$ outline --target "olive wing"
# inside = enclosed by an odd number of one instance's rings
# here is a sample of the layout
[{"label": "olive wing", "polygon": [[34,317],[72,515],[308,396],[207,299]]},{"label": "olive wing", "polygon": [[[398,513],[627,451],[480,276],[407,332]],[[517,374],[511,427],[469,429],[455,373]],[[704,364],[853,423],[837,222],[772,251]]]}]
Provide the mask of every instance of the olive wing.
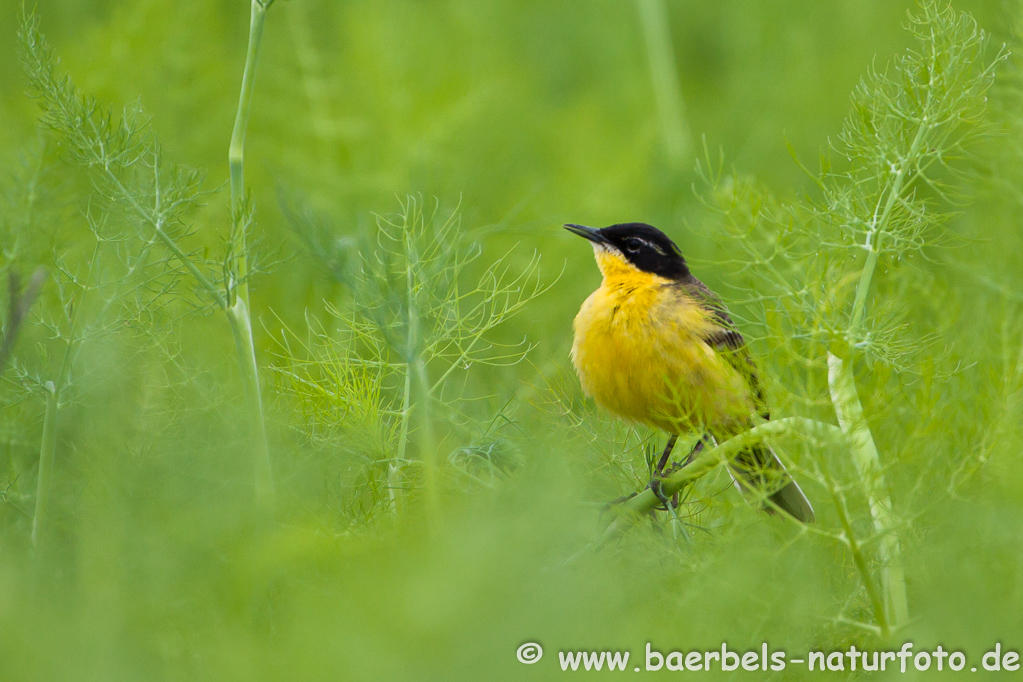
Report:
[{"label": "olive wing", "polygon": [[710,313],[718,326],[703,336],[703,340],[744,377],[754,402],[757,413],[766,420],[770,418],[768,405],[755,362],[741,333],[736,329],[724,303],[705,285],[693,276],[681,284],[687,295],[695,300]]}]

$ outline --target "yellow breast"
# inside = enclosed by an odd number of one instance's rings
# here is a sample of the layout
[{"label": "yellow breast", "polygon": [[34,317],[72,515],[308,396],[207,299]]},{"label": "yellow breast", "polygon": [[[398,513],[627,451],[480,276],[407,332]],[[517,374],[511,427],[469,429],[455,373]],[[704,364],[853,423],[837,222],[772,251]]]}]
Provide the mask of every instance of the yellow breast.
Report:
[{"label": "yellow breast", "polygon": [[751,399],[743,377],[702,338],[716,326],[711,314],[667,280],[635,269],[621,258],[598,250],[597,257],[605,278],[600,286],[584,303],[574,322],[573,362],[585,392],[605,408],[621,417],[676,433],[727,425],[750,416]]}]

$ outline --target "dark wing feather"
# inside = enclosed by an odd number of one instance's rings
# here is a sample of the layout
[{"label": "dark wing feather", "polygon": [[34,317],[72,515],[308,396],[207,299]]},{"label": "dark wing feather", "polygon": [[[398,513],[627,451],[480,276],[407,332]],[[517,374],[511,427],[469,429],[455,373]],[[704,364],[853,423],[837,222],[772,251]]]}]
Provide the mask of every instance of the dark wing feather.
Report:
[{"label": "dark wing feather", "polygon": [[712,347],[741,374],[745,377],[758,412],[765,420],[770,418],[766,397],[760,382],[756,365],[741,333],[736,329],[723,302],[702,282],[690,275],[681,285],[687,295],[699,302],[707,311],[711,313],[720,326],[704,336],[703,340]]}]

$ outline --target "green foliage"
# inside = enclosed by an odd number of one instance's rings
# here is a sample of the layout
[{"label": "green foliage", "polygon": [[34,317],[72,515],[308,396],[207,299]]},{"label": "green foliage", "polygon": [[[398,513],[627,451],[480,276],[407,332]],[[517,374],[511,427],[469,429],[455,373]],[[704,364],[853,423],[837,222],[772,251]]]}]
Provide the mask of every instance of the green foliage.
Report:
[{"label": "green foliage", "polygon": [[[177,242],[189,233],[184,218],[201,198],[201,176],[198,171],[181,167],[166,160],[159,145],[149,131],[150,120],[139,104],[126,107],[122,115],[117,118],[94,99],[80,94],[68,76],[61,76],[56,72],[58,60],[39,32],[37,16],[28,14],[23,20],[20,34],[22,62],[31,90],[42,106],[41,123],[59,135],[62,150],[74,161],[92,171],[90,177],[98,195],[108,202],[134,213],[133,222],[141,229],[151,230],[169,251],[167,258],[172,267],[190,269],[201,287],[202,293],[222,304],[226,300],[212,273],[214,265],[182,250]],[[142,235],[143,241],[148,241],[150,235]]]},{"label": "green foliage", "polygon": [[[364,435],[352,437],[351,431],[375,434],[366,457],[371,466],[387,465],[386,485],[374,486],[372,506],[387,502],[392,512],[398,512],[398,491],[410,490],[408,467],[437,467],[434,438],[438,418],[447,424],[443,428],[462,432],[445,462],[455,465],[455,471],[474,480],[473,467],[484,460],[490,474],[509,470],[489,426],[480,435],[485,442],[468,444],[464,439],[473,425],[501,418],[501,414],[484,416],[467,404],[472,400],[502,398],[502,394],[472,395],[467,386],[470,370],[513,366],[524,360],[530,348],[526,339],[508,345],[493,338],[493,333],[553,285],[541,283],[538,254],[520,270],[512,270],[506,256],[495,258],[472,275],[473,267],[483,254],[478,244],[465,240],[456,211],[443,218],[438,205],[425,214],[420,198],[408,197],[399,215],[378,217],[375,229],[357,244],[325,236],[324,223],[307,210],[291,212],[294,227],[313,255],[342,282],[347,292],[344,304],[327,304],[326,313],[339,333],[329,333],[317,322],[311,343],[287,329],[281,345],[282,374],[305,414],[312,416],[312,433],[328,431],[341,444],[353,439],[358,451],[366,447]],[[303,354],[295,355],[292,340],[302,343]],[[429,480],[424,472],[425,486],[438,484]]]},{"label": "green foliage", "polygon": [[[986,95],[1004,53],[985,54],[986,37],[970,17],[928,1],[909,24],[918,44],[882,70],[875,69],[854,90],[852,109],[833,149],[841,164],[824,155],[820,172],[811,175],[818,191],[804,203],[778,203],[749,179],[723,175],[719,165],[705,159],[703,164],[717,204],[726,212],[723,223],[741,241],[749,286],[787,318],[772,323],[785,326],[782,335],[818,344],[804,354],[820,357],[824,349],[839,341],[855,346],[871,360],[893,364],[896,370],[912,369],[904,360],[915,354],[928,339],[910,336],[902,321],[902,303],[885,304],[884,296],[874,302],[872,316],[865,318],[866,299],[860,283],[869,284],[876,263],[895,269],[914,255],[950,240],[940,229],[953,217],[946,208],[964,191],[961,184],[968,143],[982,132]],[[868,268],[865,281],[859,274]]]},{"label": "green foliage", "polygon": [[[8,360],[0,381],[0,679],[509,679],[559,677],[558,650],[619,649],[707,649],[821,651],[901,645],[964,649],[973,666],[994,643],[1019,648],[1017,567],[1022,536],[1023,290],[1023,143],[1019,57],[1008,55],[1023,8],[1003,0],[909,1],[586,2],[298,2],[212,3],[201,0],[45,0],[21,23],[16,0],[0,8],[0,276],[46,273],[33,307],[0,303]],[[679,244],[697,275],[722,296],[752,347],[771,401],[772,421],[706,454],[678,477],[683,504],[674,518],[659,512],[639,523],[601,511],[608,500],[642,490],[665,436],[608,418],[582,395],[570,365],[571,319],[599,277],[588,250],[558,229],[563,222],[607,223],[640,219],[664,228]],[[766,434],[814,501],[819,523],[805,528],[759,512],[737,493],[721,460],[743,440]],[[253,472],[273,461],[274,514],[253,501]],[[273,269],[261,266],[255,247],[292,242],[295,250]],[[514,658],[524,640],[543,643],[545,658],[527,669]],[[694,173],[690,140],[703,136],[706,149]],[[648,509],[653,494],[640,493],[626,507]],[[797,162],[824,147],[817,170]],[[818,676],[792,664],[785,679]]]},{"label": "green foliage", "polygon": [[[143,245],[135,255],[136,262],[145,260],[148,247],[156,240],[166,249],[166,263],[190,273],[200,294],[225,313],[235,341],[253,453],[252,460],[256,495],[266,506],[271,502],[273,486],[249,309],[248,278],[251,271],[247,235],[253,223],[251,206],[242,198],[243,142],[248,118],[261,30],[265,13],[271,3],[253,0],[250,42],[231,150],[232,219],[229,244],[220,269],[221,281],[209,271],[213,264],[196,252],[187,253],[179,243],[190,235],[184,216],[200,201],[202,180],[199,172],[165,161],[159,144],[148,130],[150,122],[139,106],[128,107],[120,118],[116,118],[93,99],[79,94],[69,77],[56,75],[58,60],[39,31],[38,18],[23,11],[20,38],[22,64],[32,92],[40,102],[43,112],[40,123],[56,132],[72,160],[89,169],[95,192],[113,208],[119,208],[140,231]],[[172,288],[168,285],[156,289],[158,294],[168,293]],[[90,272],[99,254],[98,247],[90,264]],[[52,426],[56,421],[55,413],[46,423]]]},{"label": "green foliage", "polygon": [[[940,3],[925,1],[909,25],[917,44],[884,69],[875,69],[854,89],[852,107],[834,150],[844,162],[837,165],[826,155],[816,176],[817,197],[799,203],[775,201],[751,181],[713,171],[707,177],[733,242],[742,251],[746,278],[757,300],[751,307],[760,336],[790,359],[790,370],[782,383],[810,414],[819,410],[824,385],[847,441],[845,447],[801,459],[799,468],[828,491],[837,515],[837,529],[828,532],[850,548],[874,616],[864,618],[854,604],[848,622],[875,622],[885,637],[908,620],[900,536],[915,513],[908,501],[893,499],[887,479],[916,477],[933,492],[935,468],[901,455],[943,439],[916,428],[906,433],[910,438],[889,441],[890,452],[881,458],[871,429],[872,415],[859,403],[865,391],[881,395],[916,372],[934,375],[965,370],[952,349],[937,347],[942,333],[918,334],[909,328],[905,296],[914,275],[902,266],[915,254],[929,255],[942,241],[942,229],[953,217],[948,206],[964,195],[963,174],[969,143],[984,133],[986,96],[1005,51],[990,55],[986,37],[970,17]],[[954,478],[985,456],[983,448],[962,451]],[[853,362],[861,358],[880,381],[854,377]],[[883,294],[870,295],[878,266],[886,269]],[[906,416],[920,425],[931,415],[909,409]],[[1007,394],[994,394],[995,404],[1005,404]],[[938,489],[950,488],[947,478]]]}]

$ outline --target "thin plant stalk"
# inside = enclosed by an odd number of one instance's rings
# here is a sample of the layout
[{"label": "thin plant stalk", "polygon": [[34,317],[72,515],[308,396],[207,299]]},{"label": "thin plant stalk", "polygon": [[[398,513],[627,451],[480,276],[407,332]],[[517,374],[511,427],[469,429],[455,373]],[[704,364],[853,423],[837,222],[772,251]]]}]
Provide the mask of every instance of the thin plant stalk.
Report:
[{"label": "thin plant stalk", "polygon": [[691,138],[685,115],[684,103],[673,48],[667,9],[663,0],[637,0],[650,66],[654,92],[659,114],[661,131],[669,161],[678,169],[684,165],[690,150]]},{"label": "thin plant stalk", "polygon": [[56,453],[56,436],[58,417],[58,389],[51,380],[44,385],[47,393],[43,430],[40,452],[35,511],[33,519],[31,538],[33,548],[38,552],[47,529],[52,485],[52,477]]},{"label": "thin plant stalk", "polygon": [[[441,223],[435,213],[425,217],[418,198],[409,197],[400,216],[382,217],[377,220],[376,250],[371,243],[359,251],[361,265],[350,269],[350,275],[339,280],[351,282],[353,311],[350,316],[328,305],[328,310],[352,331],[350,352],[395,380],[385,398],[391,407],[380,412],[388,417],[386,488],[376,491],[377,502],[389,517],[412,509],[401,500],[412,487],[405,472],[414,472],[417,505],[428,529],[435,530],[443,520],[443,489],[447,473],[457,471],[445,456],[446,429],[440,427],[447,414],[461,387],[452,385],[451,377],[478,365],[508,366],[519,362],[532,347],[527,343],[499,344],[485,340],[489,333],[519,311],[530,301],[551,287],[540,283],[537,256],[521,274],[514,275],[503,256],[486,268],[476,285],[467,289],[462,272],[481,252],[474,244],[462,249],[456,211]],[[344,254],[332,252],[337,238],[319,247],[326,234],[298,214],[295,226],[306,239],[312,253],[333,270]],[[321,400],[320,394],[333,388],[317,386],[320,376],[307,380],[293,375],[295,395],[304,400]],[[323,333],[321,342],[335,348],[338,341]]]},{"label": "thin plant stalk", "polygon": [[423,475],[426,503],[427,523],[434,528],[439,524],[441,512],[440,499],[439,463],[437,459],[437,450],[434,433],[429,380],[425,361],[419,356],[410,369],[413,373],[414,394],[416,399],[415,410],[417,429],[417,441],[423,468]]},{"label": "thin plant stalk", "polygon": [[248,278],[248,261],[244,180],[244,145],[254,87],[256,69],[267,11],[274,0],[252,0],[251,5],[249,37],[240,95],[229,150],[230,182],[233,225],[232,250],[235,260],[235,279],[232,288],[233,298],[225,308],[230,323],[236,346],[252,445],[252,459],[256,497],[262,504],[272,501],[274,487],[252,331]]},{"label": "thin plant stalk", "polygon": [[403,394],[401,409],[401,422],[398,446],[395,457],[388,465],[387,478],[389,507],[389,511],[392,516],[396,516],[398,511],[398,491],[400,484],[400,468],[406,459],[411,409],[411,374],[406,364]]},{"label": "thin plant stalk", "polygon": [[413,271],[420,265],[420,255],[408,225],[404,237],[404,246],[407,260],[410,265],[406,270],[407,302],[408,311],[406,350],[406,377],[411,380],[408,385],[413,400],[417,443],[423,474],[427,523],[430,528],[436,528],[439,522],[440,507],[438,467],[435,456],[431,403],[431,386],[425,361],[421,351],[422,339],[420,314],[416,299],[418,293]]},{"label": "thin plant stalk", "polygon": [[[256,498],[265,506],[273,500],[273,483],[253,339],[248,285],[249,269],[246,229],[252,220],[245,198],[243,179],[245,130],[249,119],[256,66],[266,13],[273,0],[252,0],[249,40],[237,113],[229,151],[232,221],[228,275],[224,286],[207,275],[194,258],[179,245],[172,231],[181,211],[199,198],[198,175],[195,171],[173,179],[161,178],[161,155],[159,145],[140,136],[146,124],[139,125],[139,112],[129,112],[117,127],[110,124],[113,119],[90,99],[79,96],[70,80],[55,74],[56,57],[38,31],[38,21],[29,13],[23,17],[21,33],[22,60],[34,91],[38,93],[44,109],[43,123],[65,134],[77,161],[99,175],[111,195],[124,201],[150,228],[174,260],[178,260],[228,318],[236,346],[247,415]],[[153,178],[143,186],[134,185],[125,169],[139,161],[152,165]]]},{"label": "thin plant stalk", "polygon": [[[78,320],[85,303],[84,298],[74,308],[69,320],[68,338],[56,377],[56,381],[47,381],[44,386],[46,393],[46,400],[37,479],[36,505],[32,528],[31,538],[32,546],[37,551],[43,542],[47,529],[49,504],[52,488],[53,469],[56,457],[56,436],[59,420],[60,398],[70,380],[71,365],[81,340],[79,333]],[[101,242],[97,241],[93,251],[83,293],[87,292],[93,281],[94,274],[99,268]]]},{"label": "thin plant stalk", "polygon": [[852,556],[854,563],[863,583],[872,607],[877,624],[877,630],[885,640],[890,638],[892,631],[886,605],[886,597],[887,591],[882,577],[882,585],[880,590],[876,582],[866,553],[853,527],[845,497],[833,481],[829,480],[829,487],[842,531],[842,537]]},{"label": "thin plant stalk", "polygon": [[[231,137],[229,151],[230,185],[232,207],[237,229],[244,212],[245,191],[244,186],[244,148],[248,123],[251,112],[251,103],[254,90],[255,76],[267,11],[273,0],[252,0],[251,7],[249,36],[239,101]],[[236,293],[238,297],[248,300],[246,234],[244,230],[236,229],[233,238],[234,252],[237,258],[238,278]]]}]

